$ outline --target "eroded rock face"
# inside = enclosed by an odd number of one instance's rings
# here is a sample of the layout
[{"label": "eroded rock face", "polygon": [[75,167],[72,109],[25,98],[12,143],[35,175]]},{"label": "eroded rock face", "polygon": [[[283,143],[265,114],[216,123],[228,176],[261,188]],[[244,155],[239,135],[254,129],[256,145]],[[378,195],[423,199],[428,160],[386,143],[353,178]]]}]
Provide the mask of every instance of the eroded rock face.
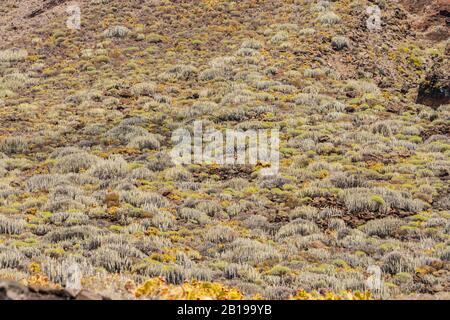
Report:
[{"label": "eroded rock face", "polygon": [[418,90],[418,94],[416,102],[420,104],[426,105],[431,107],[436,108],[442,105],[450,104],[450,74],[449,59],[442,59],[434,64],[429,72],[428,72],[424,82],[421,83]]},{"label": "eroded rock face", "polygon": [[0,281],[0,300],[108,300],[108,298],[99,295],[86,290],[81,290],[77,291],[62,289],[51,289],[36,287],[27,287],[12,281]]},{"label": "eroded rock face", "polygon": [[413,15],[412,24],[413,28],[424,35],[425,38],[434,41],[439,41],[446,40],[450,35],[450,1],[446,0],[400,0],[400,2],[405,8],[408,11]]}]

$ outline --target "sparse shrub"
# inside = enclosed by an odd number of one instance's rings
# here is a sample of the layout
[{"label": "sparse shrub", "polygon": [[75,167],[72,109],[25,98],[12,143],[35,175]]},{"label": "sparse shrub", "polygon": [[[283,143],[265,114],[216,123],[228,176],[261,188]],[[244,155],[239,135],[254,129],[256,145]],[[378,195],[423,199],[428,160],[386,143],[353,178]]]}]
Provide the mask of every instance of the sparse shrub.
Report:
[{"label": "sparse shrub", "polygon": [[388,217],[388,218],[373,220],[366,223],[363,227],[363,231],[370,236],[376,236],[384,238],[389,236],[393,236],[395,232],[399,227],[403,225],[402,220],[395,218]]},{"label": "sparse shrub", "polygon": [[261,280],[261,275],[257,269],[246,263],[230,263],[224,268],[223,272],[224,276],[228,279],[233,279],[238,278],[244,281],[248,281],[252,283],[261,283],[262,279]]},{"label": "sparse shrub", "polygon": [[374,83],[366,80],[349,80],[347,84],[347,88],[349,89],[353,89],[362,94],[366,93],[379,94],[379,90],[378,86]]},{"label": "sparse shrub", "polygon": [[225,78],[225,74],[223,70],[222,69],[214,68],[209,68],[207,69],[202,71],[199,75],[199,79],[203,81],[213,80],[214,79],[221,78],[221,77]]},{"label": "sparse shrub", "polygon": [[285,178],[281,176],[267,176],[269,177],[264,177],[261,179],[260,186],[263,188],[270,188],[268,189],[277,188],[281,188],[285,185],[293,182],[292,181],[292,180]]},{"label": "sparse shrub", "polygon": [[394,130],[395,127],[390,122],[386,121],[379,121],[381,122],[376,122],[376,123],[372,125],[372,132],[375,134],[380,134],[386,137],[388,137],[392,136],[395,131]]},{"label": "sparse shrub", "polygon": [[79,212],[59,212],[51,216],[49,220],[53,223],[53,224],[66,226],[83,225],[88,223],[89,221],[89,217],[83,213]]},{"label": "sparse shrub", "polygon": [[350,43],[349,39],[347,37],[341,36],[336,36],[332,38],[332,46],[335,50],[339,51],[345,48],[348,48]]},{"label": "sparse shrub", "polygon": [[0,269],[23,269],[26,265],[28,261],[28,259],[21,253],[17,250],[6,250],[4,251],[0,251]]},{"label": "sparse shrub", "polygon": [[165,175],[166,179],[176,181],[187,181],[192,179],[192,174],[187,170],[181,166],[178,166],[168,169]]},{"label": "sparse shrub", "polygon": [[27,141],[22,137],[18,136],[12,136],[6,138],[0,142],[0,151],[1,151],[8,155],[25,153],[23,152],[27,151],[28,145]]},{"label": "sparse shrub", "polygon": [[307,78],[320,78],[325,76],[326,75],[326,71],[320,68],[309,69],[309,68],[304,70],[304,76]]},{"label": "sparse shrub", "polygon": [[146,136],[148,133],[148,131],[141,127],[140,127],[130,124],[124,120],[123,122],[111,129],[106,133],[106,137],[114,139],[119,141],[122,143],[126,143],[130,141],[132,139],[136,137]]},{"label": "sparse shrub", "polygon": [[445,227],[448,222],[448,220],[444,218],[431,218],[425,222],[425,227],[433,228],[438,227]]},{"label": "sparse shrub", "polygon": [[383,257],[382,261],[382,265],[381,267],[382,271],[393,275],[402,272],[409,272],[414,270],[414,264],[412,259],[406,254],[396,251],[387,254]]},{"label": "sparse shrub", "polygon": [[91,260],[94,265],[104,268],[108,271],[114,273],[119,273],[127,271],[131,269],[132,264],[130,259],[126,256],[120,254],[116,251],[108,248],[100,248],[91,253]]},{"label": "sparse shrub", "polygon": [[208,230],[205,236],[206,239],[214,243],[224,243],[233,241],[237,237],[237,233],[231,227],[219,225],[213,227]]},{"label": "sparse shrub", "polygon": [[142,208],[146,210],[150,211],[155,208],[160,208],[168,206],[168,200],[156,193],[150,192],[145,192],[135,189],[136,190],[124,191],[120,192],[120,197],[121,201],[124,201],[134,206]]},{"label": "sparse shrub", "polygon": [[123,38],[129,35],[130,34],[130,30],[127,27],[118,25],[116,26],[112,26],[105,30],[103,34],[104,34],[105,37],[114,38]]},{"label": "sparse shrub", "polygon": [[1,178],[5,177],[8,171],[0,162],[0,178]]},{"label": "sparse shrub", "polygon": [[231,56],[222,56],[224,57],[219,57],[212,59],[209,63],[210,66],[214,68],[223,69],[228,69],[233,65],[236,63],[236,58]]},{"label": "sparse shrub", "polygon": [[286,300],[293,295],[294,295],[295,291],[294,289],[284,286],[270,286],[264,290],[263,296],[268,299],[273,300]]},{"label": "sparse shrub", "polygon": [[384,188],[364,189],[366,188],[348,188],[341,194],[349,211],[353,213],[367,210],[375,212],[386,212],[391,208],[402,210],[409,212],[418,212],[424,208],[424,203],[416,199],[412,199],[409,193],[402,193]]},{"label": "sparse shrub", "polygon": [[212,281],[214,277],[214,274],[212,270],[205,268],[200,268],[196,267],[190,270],[189,271],[189,277],[191,280],[204,281]]},{"label": "sparse shrub", "polygon": [[285,41],[289,38],[289,34],[285,31],[278,31],[270,40],[271,42],[275,44],[278,44]]},{"label": "sparse shrub", "polygon": [[83,195],[83,190],[78,187],[70,185],[59,185],[54,188],[51,193],[50,196],[51,199],[67,199],[65,198],[71,199],[75,199]]},{"label": "sparse shrub", "polygon": [[325,11],[330,7],[330,3],[329,1],[325,1],[321,0],[322,1],[319,1],[315,4],[311,6],[311,12],[321,12]]},{"label": "sparse shrub", "polygon": [[276,235],[276,238],[281,239],[292,236],[299,235],[303,236],[311,234],[319,231],[319,230],[316,224],[310,221],[305,220],[301,219],[296,219],[290,223],[283,226],[279,229]]},{"label": "sparse shrub", "polygon": [[[232,88],[231,92],[227,93],[221,100],[221,104],[233,104],[238,105],[247,103],[253,100],[254,100],[254,93],[249,90],[242,88],[237,87],[239,88]],[[238,110],[239,117],[234,116],[239,121],[243,120],[242,116],[245,116],[245,111],[240,108],[240,109],[236,110],[232,110],[234,114],[236,114]],[[223,110],[224,113],[229,115],[231,113],[225,111],[227,110]]]},{"label": "sparse shrub", "polygon": [[276,30],[281,30],[285,31],[294,32],[298,31],[298,24],[294,23],[277,23],[270,26],[272,27]]},{"label": "sparse shrub", "polygon": [[53,283],[62,284],[66,284],[67,278],[69,274],[68,269],[75,265],[78,267],[83,277],[87,277],[91,276],[95,274],[94,268],[86,258],[78,256],[71,256],[62,260],[53,259],[49,259],[45,260],[42,264],[42,271]]},{"label": "sparse shrub", "polygon": [[138,167],[140,168],[133,169],[130,175],[130,177],[134,179],[153,180],[155,179],[155,173],[152,171],[144,167]]},{"label": "sparse shrub", "polygon": [[248,187],[250,183],[246,179],[240,178],[233,178],[226,182],[226,186],[233,189],[238,190],[243,190],[243,189]]},{"label": "sparse shrub", "polygon": [[335,218],[333,218],[328,221],[328,228],[331,230],[339,231],[345,229],[346,227],[346,226],[345,222],[341,219]]},{"label": "sparse shrub", "polygon": [[97,163],[97,162],[101,160],[97,157],[88,153],[88,152],[81,151],[74,153],[68,154],[58,159],[56,164],[54,168],[56,172],[61,173],[78,173],[83,170],[86,170]]},{"label": "sparse shrub", "polygon": [[290,85],[278,84],[280,85],[275,85],[270,87],[270,89],[274,91],[279,92],[286,94],[289,94],[294,92],[298,89],[294,86]]},{"label": "sparse shrub", "polygon": [[142,253],[139,249],[135,248],[133,244],[130,243],[130,239],[125,235],[118,235],[112,234],[112,235],[105,237],[102,243],[102,249],[110,249],[115,251],[122,257],[135,258],[139,258],[141,259],[146,257],[146,255]]},{"label": "sparse shrub", "polygon": [[246,48],[240,48],[236,53],[237,56],[244,57],[260,57],[260,55],[259,51],[255,50],[256,49]]},{"label": "sparse shrub", "polygon": [[156,150],[160,148],[160,143],[156,136],[152,134],[147,134],[144,136],[139,136],[132,139],[131,140],[127,146],[130,148],[135,148],[141,150],[148,149],[152,150]]},{"label": "sparse shrub", "polygon": [[59,185],[70,185],[70,183],[66,177],[60,174],[40,174],[32,176],[28,179],[27,184],[27,190],[32,192],[39,191],[49,191]]},{"label": "sparse shrub", "polygon": [[167,212],[163,211],[159,211],[151,218],[151,222],[153,226],[161,230],[162,231],[167,231],[174,227],[176,221],[175,217],[171,214]]},{"label": "sparse shrub", "polygon": [[118,179],[123,177],[127,174],[128,170],[128,165],[126,161],[120,156],[112,156],[105,160],[101,160],[98,162],[88,170],[88,173],[100,179],[105,180]]},{"label": "sparse shrub", "polygon": [[71,227],[65,227],[56,229],[50,232],[45,235],[45,239],[53,243],[63,242],[69,240],[82,241],[92,237],[100,233],[99,232],[98,229],[92,226],[75,226]]},{"label": "sparse shrub", "polygon": [[284,276],[292,272],[292,270],[288,267],[281,265],[275,265],[267,272],[268,274],[276,276]]},{"label": "sparse shrub", "polygon": [[20,193],[20,191],[14,188],[7,184],[0,184],[0,199],[5,199],[11,196],[12,196],[16,195]]},{"label": "sparse shrub", "polygon": [[224,217],[224,213],[221,206],[217,203],[213,201],[202,201],[197,204],[196,204],[195,208],[205,213],[209,216],[211,217],[222,218]]},{"label": "sparse shrub", "polygon": [[[221,111],[217,114],[217,119],[221,121],[235,121],[239,122],[244,121],[248,119],[248,117],[247,113],[243,110],[239,108],[234,108],[230,109],[225,109]],[[236,98],[237,99],[228,100],[229,97],[224,97],[226,103],[239,104],[238,100],[243,97],[245,96],[239,96],[234,98]],[[243,99],[247,99],[246,97]]]},{"label": "sparse shrub", "polygon": [[316,31],[315,30],[314,28],[306,28],[299,30],[299,35],[306,36],[314,35]]},{"label": "sparse shrub", "polygon": [[448,249],[444,250],[441,254],[440,252],[440,259],[443,261],[450,262],[450,250]]},{"label": "sparse shrub", "polygon": [[281,255],[277,252],[275,248],[267,244],[264,244],[254,240],[240,238],[233,241],[230,245],[230,249],[224,252],[222,255],[223,258],[231,260],[232,262],[241,263],[247,263],[256,264],[273,262],[277,262],[281,259]]},{"label": "sparse shrub", "polygon": [[180,251],[176,253],[176,263],[180,265],[187,268],[194,266],[196,264],[191,259],[185,252],[180,252]]},{"label": "sparse shrub", "polygon": [[334,217],[341,217],[345,215],[344,211],[338,208],[334,207],[326,207],[321,210],[320,211],[317,217],[319,219],[327,219],[327,220]]},{"label": "sparse shrub", "polygon": [[401,192],[385,188],[378,187],[373,189],[374,193],[382,197],[387,204],[394,208],[408,212],[416,213],[421,211],[425,206],[423,202],[417,199],[412,199],[411,194],[407,191]]},{"label": "sparse shrub", "polygon": [[290,217],[291,219],[295,219],[300,218],[308,220],[313,220],[313,221],[319,216],[319,212],[317,208],[310,206],[304,206],[297,207],[291,212],[290,213]]},{"label": "sparse shrub", "polygon": [[253,39],[247,39],[249,40],[245,40],[241,45],[241,48],[248,48],[258,50],[262,48],[262,43],[260,41]]},{"label": "sparse shrub", "polygon": [[[383,198],[379,197],[371,198],[369,193],[353,193],[349,191],[344,197],[344,199],[346,206],[352,214],[353,213],[362,212],[366,210],[376,212],[376,211],[381,212],[385,212],[389,209],[387,205]],[[348,191],[353,189],[347,189]]]},{"label": "sparse shrub", "polygon": [[190,65],[178,65],[170,68],[159,76],[160,79],[164,81],[171,80],[181,80],[185,81],[193,79],[197,76],[198,71],[194,66]]},{"label": "sparse shrub", "polygon": [[161,252],[166,248],[170,248],[172,245],[170,239],[158,236],[154,236],[150,237],[147,237],[141,240],[136,243],[135,247],[145,254],[149,255],[154,252]]},{"label": "sparse shrub", "polygon": [[337,24],[341,22],[341,18],[335,13],[331,11],[327,11],[319,15],[319,16],[317,19],[320,23],[326,26],[331,26]]},{"label": "sparse shrub", "polygon": [[186,113],[187,116],[193,118],[199,117],[203,115],[206,115],[211,114],[216,110],[217,110],[218,106],[216,103],[208,101],[201,101],[203,102],[198,102],[193,104]]},{"label": "sparse shrub", "polygon": [[7,216],[0,215],[0,234],[6,234],[10,235],[17,234],[21,234],[25,228],[26,224],[25,221],[6,217]]},{"label": "sparse shrub", "polygon": [[267,218],[263,216],[259,215],[253,215],[249,217],[243,222],[243,223],[246,228],[251,229],[263,229],[267,227],[269,223]]},{"label": "sparse shrub", "polygon": [[37,226],[31,230],[33,234],[40,236],[44,236],[45,235],[53,229],[48,225],[39,225]]},{"label": "sparse shrub", "polygon": [[199,224],[202,225],[208,224],[210,222],[210,218],[204,213],[199,210],[185,207],[179,210],[179,217],[187,221],[191,221]]},{"label": "sparse shrub", "polygon": [[137,116],[133,117],[129,117],[124,119],[120,122],[120,126],[144,126],[148,124],[149,123],[149,119],[140,116]]},{"label": "sparse shrub", "polygon": [[367,181],[359,174],[350,174],[342,172],[338,172],[340,173],[333,174],[331,178],[330,179],[331,183],[338,188],[347,189],[347,188],[351,188],[366,187],[367,185]]},{"label": "sparse shrub", "polygon": [[294,99],[295,104],[299,105],[303,105],[312,107],[319,106],[320,102],[320,98],[317,94],[311,93],[299,93]]},{"label": "sparse shrub", "polygon": [[33,78],[31,78],[26,74],[16,72],[5,75],[3,78],[0,78],[0,87],[4,87],[3,88],[12,90],[16,92],[21,89],[32,86],[32,85],[37,84],[37,80]]},{"label": "sparse shrub", "polygon": [[139,83],[134,85],[131,89],[132,93],[136,96],[151,96],[156,93],[156,84],[153,82],[146,82],[142,83]]},{"label": "sparse shrub", "polygon": [[4,50],[0,51],[0,62],[15,62],[22,61],[26,59],[28,55],[27,51],[23,49],[6,49],[8,50]]}]

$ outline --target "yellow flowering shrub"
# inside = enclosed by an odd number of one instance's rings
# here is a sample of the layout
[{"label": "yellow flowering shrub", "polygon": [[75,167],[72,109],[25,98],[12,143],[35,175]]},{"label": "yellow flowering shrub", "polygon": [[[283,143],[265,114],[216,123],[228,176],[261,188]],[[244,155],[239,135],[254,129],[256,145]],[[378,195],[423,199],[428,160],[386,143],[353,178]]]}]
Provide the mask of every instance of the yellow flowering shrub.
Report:
[{"label": "yellow flowering shrub", "polygon": [[201,281],[196,281],[186,282],[181,285],[174,285],[168,284],[161,278],[152,278],[147,281],[135,291],[135,295],[137,298],[146,297],[155,297],[170,300],[239,300],[243,298],[243,296],[237,289],[227,288],[218,283],[205,282]]},{"label": "yellow flowering shrub", "polygon": [[322,294],[317,292],[309,293],[303,290],[301,290],[291,299],[296,300],[372,300],[371,292],[363,292],[355,291],[357,292],[347,291],[343,291],[340,293],[327,292]]}]

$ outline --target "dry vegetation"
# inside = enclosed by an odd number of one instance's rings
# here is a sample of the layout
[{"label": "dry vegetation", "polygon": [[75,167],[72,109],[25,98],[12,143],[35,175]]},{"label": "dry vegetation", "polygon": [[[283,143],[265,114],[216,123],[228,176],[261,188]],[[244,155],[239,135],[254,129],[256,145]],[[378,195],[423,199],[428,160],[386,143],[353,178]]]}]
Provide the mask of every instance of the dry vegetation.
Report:
[{"label": "dry vegetation", "polygon": [[[23,34],[20,42],[0,43],[0,279],[12,279],[29,284],[64,287],[67,267],[76,262],[83,272],[82,286],[114,298],[160,297],[165,298],[363,299],[418,295],[448,296],[450,288],[449,135],[450,105],[433,108],[415,103],[417,88],[432,60],[449,54],[449,41],[430,43],[416,38],[399,3],[381,0],[308,1],[304,0],[177,1],[98,0],[81,2],[82,30],[68,30],[64,13]],[[217,129],[279,128],[280,132],[280,173],[265,179],[258,174],[262,166],[173,165],[169,156],[172,132],[181,127],[190,128],[195,119]],[[383,32],[373,33],[365,27],[366,7],[376,2],[383,10]],[[382,292],[367,293],[368,267],[379,266],[383,272]],[[0,4],[1,11],[7,13],[15,7],[10,0]]]}]

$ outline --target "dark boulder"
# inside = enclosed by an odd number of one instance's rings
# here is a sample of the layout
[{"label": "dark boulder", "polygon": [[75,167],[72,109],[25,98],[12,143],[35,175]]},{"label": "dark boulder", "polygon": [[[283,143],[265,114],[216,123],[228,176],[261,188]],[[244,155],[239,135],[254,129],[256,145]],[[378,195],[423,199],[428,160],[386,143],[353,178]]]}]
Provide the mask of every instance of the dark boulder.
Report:
[{"label": "dark boulder", "polygon": [[448,59],[442,59],[436,62],[431,69],[427,74],[424,82],[419,85],[418,93],[416,102],[425,105],[429,106],[433,108],[437,108],[442,105],[450,104],[450,70],[449,63]]},{"label": "dark boulder", "polygon": [[28,287],[12,281],[0,281],[0,300],[109,300],[109,299],[95,293],[85,290],[76,291],[63,289],[55,289],[38,287],[32,286]]}]

